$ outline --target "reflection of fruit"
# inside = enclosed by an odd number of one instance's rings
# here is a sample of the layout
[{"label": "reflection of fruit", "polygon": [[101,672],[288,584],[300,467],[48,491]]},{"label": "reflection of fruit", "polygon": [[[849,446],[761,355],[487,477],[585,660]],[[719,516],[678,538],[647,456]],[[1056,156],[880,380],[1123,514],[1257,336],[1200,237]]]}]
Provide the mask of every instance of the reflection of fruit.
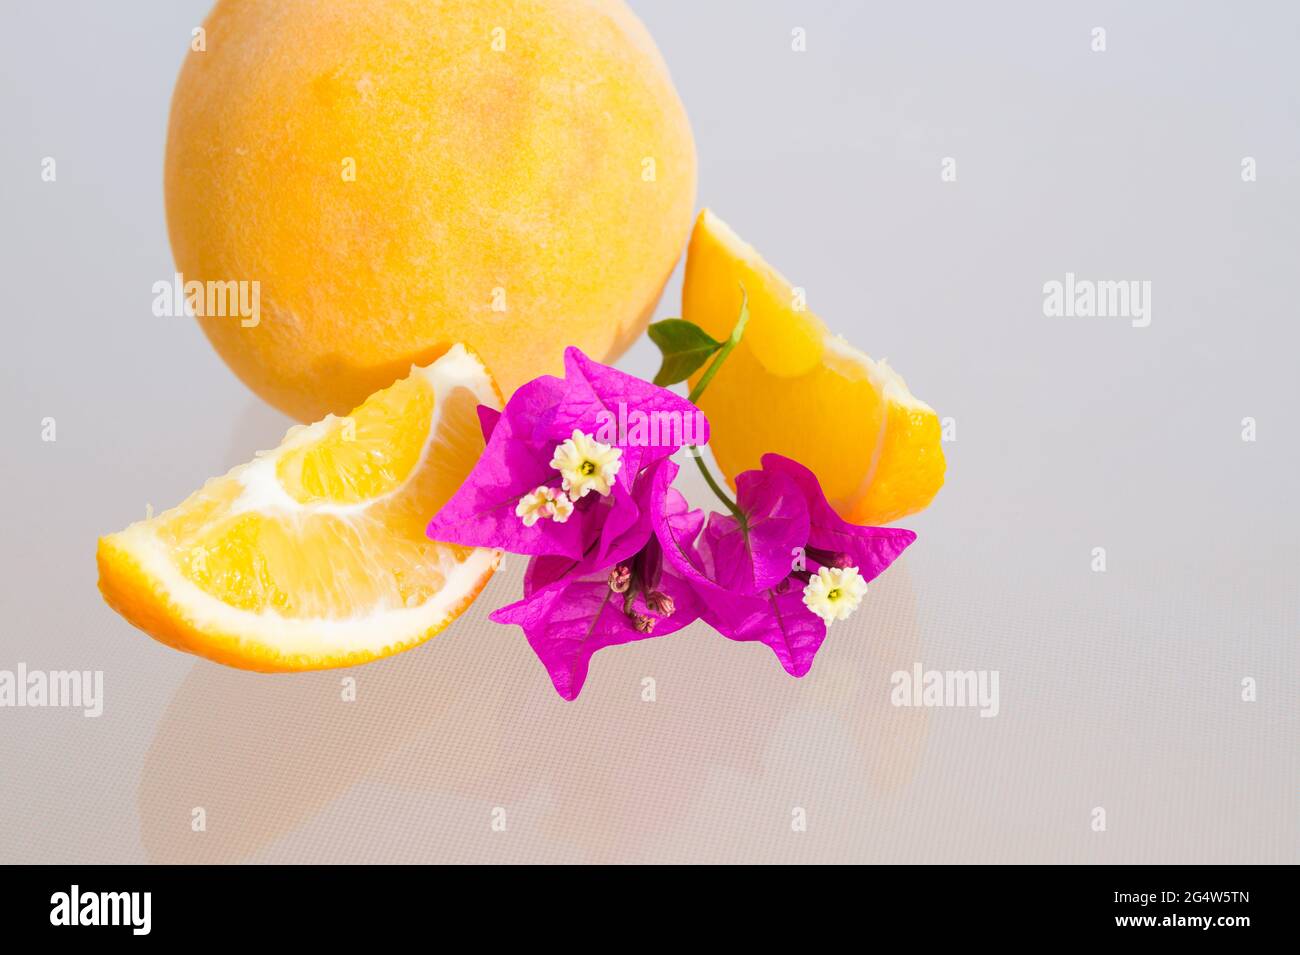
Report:
[{"label": "reflection of fruit", "polygon": [[100,591],[115,610],[161,642],[232,666],[263,671],[316,669],[360,663],[407,649],[439,632],[475,598],[497,565],[499,553],[431,542],[424,533],[429,518],[462,482],[484,447],[475,408],[481,403],[500,408],[501,398],[487,371],[472,353],[457,345],[435,363],[374,395],[345,418],[329,417],[310,426],[291,429],[279,447],[207,483],[176,508],[99,540]]},{"label": "reflection of fruit", "polygon": [[256,393],[302,421],[344,411],[460,340],[480,352],[508,394],[536,374],[561,371],[563,347],[574,343],[596,359],[616,358],[644,328],[685,241],[694,207],[695,149],[685,113],[652,38],[621,0],[220,0],[205,24],[205,51],[188,54],[172,102],[165,171],[168,222],[175,259],[186,281],[260,281],[260,322],[245,328],[239,318],[205,317],[200,323],[224,360]]},{"label": "reflection of fruit", "polygon": [[742,470],[759,467],[761,454],[774,451],[798,460],[816,472],[830,501],[846,519],[862,524],[883,524],[923,509],[943,484],[945,463],[940,443],[940,425],[934,410],[911,395],[902,378],[883,361],[874,361],[829,331],[815,314],[799,308],[792,286],[716,216],[707,210],[700,214],[689,244],[683,293],[683,316],[721,340],[729,334],[741,307],[742,285],[748,294],[750,319],[743,338],[699,401],[711,424],[710,446],[724,472],[731,478]]}]

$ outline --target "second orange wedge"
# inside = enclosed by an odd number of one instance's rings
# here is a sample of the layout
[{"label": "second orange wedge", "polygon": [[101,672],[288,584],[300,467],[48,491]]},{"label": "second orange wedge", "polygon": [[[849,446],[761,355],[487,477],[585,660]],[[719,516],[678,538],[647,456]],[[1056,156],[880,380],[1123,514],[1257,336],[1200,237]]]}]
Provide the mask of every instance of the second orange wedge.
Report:
[{"label": "second orange wedge", "polygon": [[943,484],[945,469],[939,418],[930,406],[913,396],[902,378],[883,361],[874,360],[828,330],[822,320],[804,308],[792,285],[707,208],[700,214],[689,242],[681,314],[719,340],[726,340],[739,313],[744,287],[750,315],[744,336],[698,402],[711,423],[710,448],[730,481],[743,470],[759,467],[762,454],[772,451],[795,459],[816,472],[831,503],[846,520],[865,525],[885,524],[926,508]]}]

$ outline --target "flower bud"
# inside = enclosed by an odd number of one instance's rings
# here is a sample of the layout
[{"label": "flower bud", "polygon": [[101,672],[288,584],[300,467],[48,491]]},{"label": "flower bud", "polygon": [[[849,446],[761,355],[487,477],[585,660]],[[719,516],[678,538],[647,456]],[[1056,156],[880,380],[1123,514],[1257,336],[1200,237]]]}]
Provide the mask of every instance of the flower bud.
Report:
[{"label": "flower bud", "polygon": [[675,611],[675,604],[671,596],[661,591],[651,591],[646,598],[646,605],[650,611],[660,617],[669,618]]},{"label": "flower bud", "polygon": [[607,582],[610,590],[615,593],[626,593],[630,587],[631,581],[631,570],[629,566],[625,564],[619,564],[610,571]]},{"label": "flower bud", "polygon": [[632,618],[633,626],[637,632],[643,634],[649,634],[653,632],[656,623],[655,619],[641,614],[637,614]]}]

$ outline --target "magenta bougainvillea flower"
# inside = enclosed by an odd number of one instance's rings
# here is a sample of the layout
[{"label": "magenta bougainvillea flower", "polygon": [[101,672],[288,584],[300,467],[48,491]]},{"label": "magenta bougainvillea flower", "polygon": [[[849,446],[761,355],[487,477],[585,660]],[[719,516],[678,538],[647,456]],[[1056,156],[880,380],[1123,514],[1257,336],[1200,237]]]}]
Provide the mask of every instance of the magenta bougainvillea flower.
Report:
[{"label": "magenta bougainvillea flower", "polygon": [[692,403],[669,391],[590,360],[574,347],[565,351],[565,379],[543,376],[519,388],[501,413],[479,409],[487,446],[465,482],[430,522],[427,535],[436,540],[530,555],[523,599],[492,614],[493,620],[520,625],[562,697],[573,700],[581,689],[591,655],[599,648],[673,632],[697,618],[695,595],[675,571],[665,569],[660,544],[654,533],[654,512],[660,509],[678,467],[667,458],[684,444],[707,442],[708,422]]},{"label": "magenta bougainvillea flower", "polygon": [[660,509],[678,468],[671,460],[661,460],[651,465],[637,478],[632,491],[638,514],[637,521],[611,544],[605,557],[576,560],[561,556],[532,557],[525,574],[523,599],[492,613],[491,620],[521,626],[529,643],[546,668],[557,692],[566,700],[574,700],[585,682],[590,657],[601,648],[672,633],[694,621],[700,615],[695,592],[670,565],[666,567],[659,541],[653,532],[652,515]]},{"label": "magenta bougainvillea flower", "polygon": [[[429,524],[428,535],[438,541],[501,549],[530,556],[522,599],[492,613],[491,620],[519,626],[563,699],[574,700],[584,684],[592,655],[601,648],[670,634],[701,618],[730,639],[768,644],[788,673],[806,675],[831,623],[851,616],[873,580],[916,539],[911,530],[855,526],[835,514],[812,471],[781,455],[765,454],[759,468],[738,475],[734,502],[718,484],[697,454],[708,439],[708,424],[694,403],[658,386],[599,364],[572,347],[565,352],[565,378],[541,377],[521,386],[500,413],[481,406],[478,413],[487,446],[467,479]],[[691,393],[696,399],[742,333],[748,316],[745,308],[728,343],[688,336],[660,376],[675,384],[701,366],[701,352],[718,354]],[[730,513],[708,513],[691,507],[671,485],[679,472],[670,455],[689,445],[706,480]]]},{"label": "magenta bougainvillea flower", "polygon": [[736,478],[738,516],[691,510],[680,495],[670,491],[654,516],[656,532],[668,562],[698,594],[701,618],[732,640],[762,642],[771,648],[786,671],[798,678],[806,674],[826,635],[828,624],[852,614],[866,592],[866,585],[892,563],[916,537],[905,529],[856,526],[840,518],[826,500],[816,476],[796,461],[772,453],[762,457],[762,469],[743,472]]},{"label": "magenta bougainvillea flower", "polygon": [[605,559],[614,540],[637,522],[638,510],[631,491],[642,471],[689,443],[707,442],[708,422],[694,405],[670,391],[597,363],[571,347],[565,351],[565,379],[541,376],[518,389],[499,416],[485,409],[479,414],[487,439],[485,450],[462,486],[432,519],[427,534],[435,540],[472,546],[493,547],[520,554]]}]

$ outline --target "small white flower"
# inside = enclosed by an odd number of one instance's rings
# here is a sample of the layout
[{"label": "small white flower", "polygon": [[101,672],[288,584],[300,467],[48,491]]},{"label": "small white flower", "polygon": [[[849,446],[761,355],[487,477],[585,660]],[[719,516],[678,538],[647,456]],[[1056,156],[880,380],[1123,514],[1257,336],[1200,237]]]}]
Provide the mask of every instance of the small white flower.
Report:
[{"label": "small white flower", "polygon": [[[525,494],[515,506],[515,516],[523,519],[525,528],[530,528],[541,519],[555,516],[555,498],[561,494],[552,487],[541,485],[530,494]],[[569,504],[570,511],[574,505]],[[564,515],[566,521],[569,515]]]},{"label": "small white flower", "polygon": [[567,495],[557,489],[548,489],[553,495],[550,502],[552,511],[551,518],[557,523],[565,523],[574,512],[574,505]]},{"label": "small white flower", "polygon": [[621,450],[598,441],[593,437],[575,429],[570,437],[556,447],[550,466],[560,471],[563,479],[563,488],[575,502],[584,496],[593,489],[601,496],[608,496],[621,466]]},{"label": "small white flower", "polygon": [[803,601],[808,608],[823,619],[828,624],[848,617],[856,610],[867,591],[867,584],[856,567],[842,568],[822,567],[810,579],[803,591]]}]

